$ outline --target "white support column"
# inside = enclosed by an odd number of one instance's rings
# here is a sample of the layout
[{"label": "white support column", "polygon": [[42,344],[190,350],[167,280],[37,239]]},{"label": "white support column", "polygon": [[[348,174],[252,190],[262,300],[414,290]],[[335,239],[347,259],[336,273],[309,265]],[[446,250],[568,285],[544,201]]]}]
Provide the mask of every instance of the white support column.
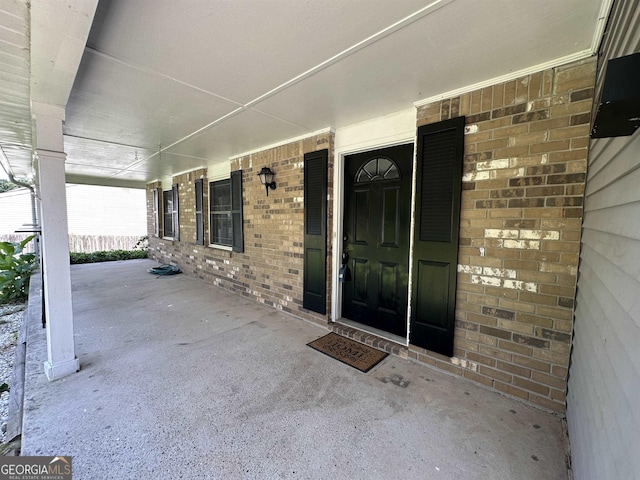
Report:
[{"label": "white support column", "polygon": [[73,318],[71,288],[66,199],[65,166],[66,155],[63,150],[63,139],[62,122],[64,118],[64,109],[56,106],[39,104],[33,106],[37,133],[38,181],[39,185],[42,234],[42,266],[44,270],[44,289],[48,359],[44,364],[44,371],[50,381],[66,376],[79,370],[79,362],[75,355]]}]

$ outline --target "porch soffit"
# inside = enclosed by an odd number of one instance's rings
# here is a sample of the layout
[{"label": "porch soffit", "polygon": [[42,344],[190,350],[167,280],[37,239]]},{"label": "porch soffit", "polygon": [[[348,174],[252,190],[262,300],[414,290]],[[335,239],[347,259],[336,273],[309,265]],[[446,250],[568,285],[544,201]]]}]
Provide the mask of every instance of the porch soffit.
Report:
[{"label": "porch soffit", "polygon": [[[338,128],[406,109],[415,102],[541,64],[590,52],[599,38],[611,0],[556,0],[471,2],[466,0],[345,1],[329,0],[318,2],[291,0],[265,2],[257,0],[176,2],[169,0],[115,0],[99,3],[80,65],[69,95],[64,131],[68,175],[112,183],[120,180],[147,182],[183,171],[227,161],[230,156],[329,127]],[[22,123],[0,126],[3,145],[17,138],[30,147],[30,120],[26,117],[29,92],[22,77],[29,78],[27,64],[17,75],[14,96],[22,107],[12,115]],[[39,88],[54,97],[61,96],[54,85],[49,88],[46,70],[31,69]],[[0,24],[24,31],[29,25],[2,14]],[[17,153],[6,154],[13,169],[25,170],[26,160]],[[0,35],[0,61],[10,49]],[[52,28],[56,31],[66,28],[60,19]],[[10,108],[0,101],[2,117]],[[81,45],[81,38],[70,39]],[[33,28],[43,28],[32,21]]]}]

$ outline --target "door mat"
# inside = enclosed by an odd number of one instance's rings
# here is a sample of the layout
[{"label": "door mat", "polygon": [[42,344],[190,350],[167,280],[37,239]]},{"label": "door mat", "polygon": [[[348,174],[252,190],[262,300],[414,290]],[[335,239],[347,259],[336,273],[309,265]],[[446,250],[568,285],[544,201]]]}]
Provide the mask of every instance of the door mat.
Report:
[{"label": "door mat", "polygon": [[337,334],[332,332],[309,343],[307,345],[314,349],[366,373],[386,357],[388,353],[376,349]]}]

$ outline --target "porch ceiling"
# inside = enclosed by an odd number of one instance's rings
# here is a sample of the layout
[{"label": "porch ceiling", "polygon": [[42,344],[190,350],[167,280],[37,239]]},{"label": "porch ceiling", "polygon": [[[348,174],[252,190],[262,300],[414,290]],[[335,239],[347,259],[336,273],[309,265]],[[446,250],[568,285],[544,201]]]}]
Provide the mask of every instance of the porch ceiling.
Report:
[{"label": "porch ceiling", "polygon": [[[537,65],[588,55],[597,47],[610,0],[492,0],[488,3],[469,0],[240,0],[191,0],[183,3],[172,0],[100,1],[67,105],[64,130],[68,177],[96,183],[144,182],[219,161],[250,150],[329,127],[336,128],[410,107],[414,102]],[[0,92],[0,137],[8,162],[18,176],[30,170],[31,123],[29,117],[29,65],[24,54],[25,23],[17,15],[0,9],[0,57],[2,85]],[[50,61],[38,52],[31,52],[32,75],[42,71],[32,64]],[[26,3],[18,0],[9,1],[18,6]],[[63,22],[54,27],[65,29]]]}]

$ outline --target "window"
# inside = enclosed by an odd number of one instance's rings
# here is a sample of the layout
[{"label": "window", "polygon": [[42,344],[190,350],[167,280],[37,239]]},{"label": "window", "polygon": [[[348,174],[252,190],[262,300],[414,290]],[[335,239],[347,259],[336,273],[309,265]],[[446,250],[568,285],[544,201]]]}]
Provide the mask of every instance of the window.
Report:
[{"label": "window", "polygon": [[195,212],[196,234],[196,244],[200,245],[204,245],[204,224],[203,205],[204,201],[203,188],[203,179],[199,179],[195,181]]},{"label": "window", "polygon": [[209,183],[210,228],[210,244],[215,245],[229,247],[236,252],[243,252],[243,228],[242,205],[242,170],[231,172],[231,178]]},{"label": "window", "polygon": [[396,179],[400,178],[398,167],[391,159],[384,157],[380,157],[371,160],[360,168],[356,175],[356,183],[376,181]]},{"label": "window", "polygon": [[227,246],[232,246],[231,199],[230,180],[223,180],[210,183],[210,232],[212,244]]},{"label": "window", "polygon": [[174,184],[171,190],[164,191],[162,192],[163,202],[163,236],[173,238],[175,241],[179,239],[178,207],[178,185]]},{"label": "window", "polygon": [[171,190],[162,192],[163,202],[163,236],[168,237],[173,237],[173,222],[172,218],[173,204],[173,198],[172,191]]},{"label": "window", "polygon": [[153,232],[155,236],[159,236],[160,233],[159,205],[160,190],[157,188],[153,188],[153,197],[152,201],[153,203],[152,207],[153,209]]}]

